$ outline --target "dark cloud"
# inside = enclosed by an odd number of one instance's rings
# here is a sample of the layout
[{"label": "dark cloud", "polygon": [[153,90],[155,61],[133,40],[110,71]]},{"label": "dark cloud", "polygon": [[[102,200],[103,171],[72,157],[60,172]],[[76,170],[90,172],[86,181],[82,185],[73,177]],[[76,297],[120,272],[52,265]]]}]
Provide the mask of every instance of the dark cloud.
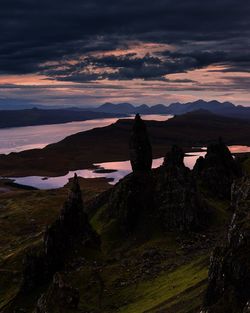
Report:
[{"label": "dark cloud", "polygon": [[[153,42],[157,44],[166,43],[175,45],[180,52],[183,48],[186,53],[168,54],[169,61],[151,56],[138,58],[134,57],[116,58],[112,55],[93,60],[94,63],[102,68],[108,66],[118,70],[114,73],[103,73],[110,79],[131,79],[135,78],[154,79],[169,73],[179,72],[216,63],[226,62],[230,70],[243,69],[249,68],[249,59],[244,61],[242,55],[237,58],[236,54],[238,50],[249,52],[250,24],[250,2],[245,0],[213,0],[209,1],[191,0],[158,0],[154,1],[148,0],[71,0],[45,0],[41,1],[25,0],[2,0],[0,6],[0,73],[16,73],[20,74],[37,72],[43,70],[45,62],[59,61],[96,51],[103,52],[118,48],[123,49],[132,41]],[[97,73],[90,72],[85,74],[77,73],[80,82],[80,74],[83,81],[95,79],[99,77]],[[75,73],[69,73],[69,79],[77,81]],[[206,51],[200,54],[192,51]]]},{"label": "dark cloud", "polygon": [[169,81],[166,77],[167,74],[181,73],[206,67],[210,65],[220,65],[226,68],[219,71],[226,72],[246,72],[250,70],[250,56],[247,52],[235,51],[230,52],[224,51],[187,51],[183,48],[173,52],[169,51],[162,52],[155,56],[148,54],[142,57],[138,57],[135,53],[126,54],[121,56],[110,55],[91,57],[87,57],[80,61],[73,64],[67,63],[61,63],[57,66],[50,66],[44,69],[43,73],[60,81],[87,82],[85,81],[109,79],[110,80],[131,80],[135,79],[152,80],[162,80]]}]

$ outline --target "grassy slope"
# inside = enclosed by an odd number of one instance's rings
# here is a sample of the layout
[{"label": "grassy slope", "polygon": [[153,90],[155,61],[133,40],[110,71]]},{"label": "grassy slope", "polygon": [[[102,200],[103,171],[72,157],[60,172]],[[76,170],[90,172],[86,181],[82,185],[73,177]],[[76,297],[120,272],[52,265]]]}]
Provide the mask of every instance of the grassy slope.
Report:
[{"label": "grassy slope", "polygon": [[131,303],[122,307],[119,311],[123,313],[136,312],[145,312],[147,311],[154,312],[165,309],[175,312],[177,306],[182,303],[183,307],[178,309],[178,312],[185,312],[197,310],[201,303],[202,297],[202,293],[204,289],[207,276],[207,262],[203,262],[207,259],[206,256],[191,261],[184,265],[169,273],[164,273],[152,281],[141,282],[135,290],[130,290],[133,294]]},{"label": "grassy slope", "polygon": [[[161,233],[158,229],[150,240],[140,241],[136,238],[130,238],[124,241],[118,238],[114,220],[103,225],[103,215],[105,207],[101,208],[91,220],[92,224],[101,235],[103,240],[102,245],[101,265],[99,267],[99,272],[105,287],[100,301],[100,287],[93,277],[93,268],[89,266],[80,268],[71,274],[71,282],[76,287],[80,287],[80,291],[84,296],[80,304],[80,311],[109,313],[114,312],[128,313],[159,312],[180,313],[197,312],[202,302],[203,294],[206,287],[207,272],[210,253],[216,240],[222,235],[219,230],[228,220],[230,214],[227,210],[229,203],[212,199],[204,194],[207,202],[214,212],[213,222],[210,228],[200,236],[205,236],[211,240],[211,246],[204,248],[185,249],[181,240],[172,233]],[[144,252],[154,248],[165,256],[158,262],[151,264],[152,260],[145,260],[143,256]],[[190,234],[186,237],[194,242],[198,238],[196,234]],[[150,267],[159,269],[159,271],[151,272]]]},{"label": "grassy slope", "polygon": [[[17,292],[21,277],[20,272],[22,268],[22,260],[26,249],[40,242],[46,225],[50,224],[58,215],[60,209],[68,193],[68,187],[55,190],[51,190],[25,191],[13,188],[8,192],[4,193],[0,193],[0,278],[0,310]],[[109,188],[106,181],[102,179],[98,179],[88,180],[82,179],[81,182],[82,189],[84,190],[83,196],[86,201],[95,195]],[[0,186],[6,186],[0,180]]]}]

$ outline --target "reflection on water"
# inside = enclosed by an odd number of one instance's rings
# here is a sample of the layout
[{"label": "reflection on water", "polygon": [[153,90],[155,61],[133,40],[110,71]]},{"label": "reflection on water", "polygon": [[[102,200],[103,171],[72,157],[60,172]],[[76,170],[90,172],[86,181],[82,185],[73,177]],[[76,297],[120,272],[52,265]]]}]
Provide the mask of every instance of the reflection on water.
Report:
[{"label": "reflection on water", "polygon": [[103,127],[111,124],[117,121],[117,118],[110,118],[106,119],[98,119],[79,122],[75,122],[60,124],[33,126],[22,127],[5,129],[0,129],[0,154],[6,154],[12,152],[19,152],[25,150],[38,148],[42,148],[49,144],[60,141],[66,137],[75,133],[92,129],[96,127]]},{"label": "reflection on water", "polygon": [[[97,166],[104,169],[112,169],[117,171],[110,173],[97,173],[92,170],[85,169],[83,170],[70,171],[67,175],[56,177],[51,177],[45,178],[41,176],[16,177],[10,178],[19,184],[31,186],[40,189],[53,189],[62,187],[67,184],[69,179],[73,177],[74,173],[84,178],[99,178],[104,177],[113,180],[109,183],[114,184],[118,182],[118,181],[131,172],[131,168],[130,161],[124,161],[122,162],[110,162],[95,164]],[[159,167],[163,163],[163,158],[153,160],[153,168]]]},{"label": "reflection on water", "polygon": [[[42,148],[49,144],[57,142],[61,140],[70,135],[74,134],[78,132],[86,131],[98,127],[104,127],[116,122],[119,118],[106,118],[104,119],[97,119],[78,122],[73,122],[61,124],[46,125],[34,126],[20,127],[16,128],[0,129],[0,154],[6,154],[12,152],[18,152],[30,149]],[[146,120],[155,120],[162,121],[167,120],[173,116],[169,115],[142,115],[142,118]],[[133,116],[125,118],[135,118]]]},{"label": "reflection on water", "polygon": [[[142,119],[145,120],[163,121],[165,121],[173,117],[172,115],[165,115],[153,114],[150,114],[146,115],[141,115]],[[134,116],[133,116],[129,118],[134,118]]]},{"label": "reflection on water", "polygon": [[[115,184],[116,183],[125,176],[131,172],[131,168],[130,161],[125,161],[121,162],[109,162],[94,164],[100,168],[108,170],[116,170],[115,172],[107,173],[96,173],[92,170],[85,169],[83,170],[70,171],[67,175],[58,177],[50,177],[46,179],[40,176],[33,176],[17,178],[13,178],[15,182],[20,184],[32,186],[41,189],[53,189],[62,187],[68,183],[69,178],[73,177],[74,173],[84,178],[96,178],[103,177],[107,178],[112,179],[111,184]],[[184,160],[186,166],[191,169],[193,168],[197,159],[201,156],[205,156],[206,152],[205,150],[200,152],[192,152],[186,153]],[[250,152],[250,147],[246,146],[230,146],[229,148],[231,152],[235,153]],[[163,164],[163,158],[153,159],[153,163],[152,167],[156,168]]]},{"label": "reflection on water", "polygon": [[236,145],[232,146],[229,146],[229,148],[232,154],[233,153],[243,153],[250,152],[250,148],[249,146],[245,146]]}]

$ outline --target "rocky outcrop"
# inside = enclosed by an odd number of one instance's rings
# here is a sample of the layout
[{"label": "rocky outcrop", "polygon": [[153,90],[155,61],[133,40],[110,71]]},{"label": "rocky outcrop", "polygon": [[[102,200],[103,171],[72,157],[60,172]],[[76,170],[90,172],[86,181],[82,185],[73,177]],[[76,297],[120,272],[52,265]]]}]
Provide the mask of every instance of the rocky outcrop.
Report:
[{"label": "rocky outcrop", "polygon": [[75,175],[68,198],[62,208],[59,216],[55,222],[48,226],[45,232],[43,242],[43,247],[39,251],[33,250],[27,253],[24,262],[23,279],[22,290],[28,290],[47,280],[54,275],[54,273],[62,269],[69,253],[78,245],[84,246],[88,245],[95,246],[99,246],[99,237],[93,230],[90,224],[89,224],[87,215],[84,210],[81,192],[77,176]]},{"label": "rocky outcrop", "polygon": [[150,172],[134,172],[126,177],[116,185],[112,191],[108,204],[109,219],[116,219],[121,230],[125,233],[129,233],[141,230],[143,226],[145,231],[148,235],[154,223],[158,229],[160,225],[166,231],[170,231],[174,230],[181,231],[194,231],[202,228],[207,221],[208,214],[206,205],[202,200],[196,186],[196,183],[191,171],[184,164],[184,153],[182,149],[174,145],[171,150],[166,156],[163,164],[161,167]]},{"label": "rocky outcrop", "polygon": [[232,191],[232,205],[235,210],[228,232],[226,242],[224,246],[216,248],[211,258],[211,262],[209,272],[209,283],[204,302],[204,312],[211,313],[244,313],[249,311],[250,295],[250,177],[244,177],[233,184]]},{"label": "rocky outcrop", "polygon": [[151,173],[132,173],[132,174],[123,179],[113,190],[110,197],[108,204],[108,213],[109,211],[108,219],[116,219],[119,225],[119,227],[122,233],[123,234],[127,235],[135,231],[140,231],[143,226],[143,229],[147,228],[147,224],[152,220],[150,216],[154,207],[153,202],[153,197],[154,189],[152,177]]},{"label": "rocky outcrop", "polygon": [[54,223],[47,227],[44,237],[44,249],[45,255],[50,271],[54,272],[61,269],[64,263],[64,260],[68,250],[83,241],[85,245],[89,241],[98,243],[99,238],[93,230],[88,221],[88,217],[83,208],[83,202],[80,188],[77,177],[75,174],[69,196],[61,210],[59,218]]},{"label": "rocky outcrop", "polygon": [[136,229],[138,232],[140,226],[147,227],[143,222],[149,221],[148,217],[149,211],[153,206],[153,184],[151,171],[152,161],[152,151],[150,142],[148,136],[146,126],[138,113],[135,118],[129,145],[130,151],[130,160],[133,172],[133,173],[129,175],[119,182],[111,192],[108,203],[108,219],[116,219],[122,234],[128,235]]},{"label": "rocky outcrop", "polygon": [[79,303],[80,295],[78,289],[74,288],[67,282],[66,277],[63,273],[56,273],[53,278],[53,281],[48,290],[45,294],[42,294],[37,303],[36,313],[45,313],[53,311],[54,312],[64,312],[68,309],[77,309]]},{"label": "rocky outcrop", "polygon": [[130,142],[130,154],[133,173],[127,176],[116,185],[111,192],[108,203],[108,220],[116,220],[123,234],[128,234],[143,228],[145,233],[150,234],[150,228],[155,222],[166,230],[173,230],[184,231],[195,230],[202,227],[203,223],[206,218],[206,207],[200,198],[196,187],[196,183],[190,170],[184,164],[184,153],[180,147],[173,146],[171,151],[167,155],[162,166],[158,169],[151,171],[152,157],[151,147],[147,133],[146,127],[139,115],[136,115]]},{"label": "rocky outcrop", "polygon": [[211,144],[207,147],[207,153],[204,159],[202,156],[198,159],[194,168],[194,172],[197,178],[201,180],[202,184],[208,189],[213,196],[215,195],[220,198],[225,198],[230,199],[231,191],[231,186],[234,180],[241,175],[240,169],[237,163],[234,159],[226,145],[219,138],[218,142]]},{"label": "rocky outcrop", "polygon": [[197,190],[195,181],[190,170],[184,165],[184,153],[180,147],[173,146],[171,151],[166,156],[162,167],[157,170],[155,196],[155,204],[160,222],[163,226],[165,230],[175,230],[186,231],[198,229],[204,224],[206,213],[205,206],[201,199]]},{"label": "rocky outcrop", "polygon": [[144,171],[149,171],[151,170],[152,162],[152,150],[151,146],[147,132],[146,126],[144,122],[141,118],[139,114],[136,114],[133,127],[129,145],[130,155],[130,160],[133,171],[133,172]]}]

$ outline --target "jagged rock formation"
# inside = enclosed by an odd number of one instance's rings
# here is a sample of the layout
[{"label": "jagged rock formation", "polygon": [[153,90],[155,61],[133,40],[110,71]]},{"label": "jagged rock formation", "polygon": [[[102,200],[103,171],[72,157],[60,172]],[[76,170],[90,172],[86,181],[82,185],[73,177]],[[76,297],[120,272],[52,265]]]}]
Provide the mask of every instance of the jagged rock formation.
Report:
[{"label": "jagged rock formation", "polygon": [[212,195],[216,195],[220,198],[225,198],[230,199],[231,187],[233,180],[239,177],[241,173],[238,165],[232,156],[229,150],[220,138],[217,143],[210,144],[207,149],[207,153],[205,158],[201,157],[198,159],[194,168],[194,172],[198,179],[200,179],[203,185],[210,191]]},{"label": "jagged rock formation", "polygon": [[45,257],[48,263],[50,269],[53,273],[58,270],[62,268],[65,258],[65,254],[71,246],[72,247],[77,243],[78,243],[82,240],[89,241],[98,241],[98,238],[96,234],[92,229],[88,221],[88,218],[83,208],[83,204],[80,187],[78,181],[77,176],[75,175],[72,186],[69,196],[64,205],[61,211],[58,219],[51,225],[47,229],[44,236],[44,245]]},{"label": "jagged rock formation", "polygon": [[157,212],[159,219],[165,230],[176,230],[185,231],[194,230],[201,227],[205,219],[206,212],[204,203],[201,200],[197,190],[195,181],[190,170],[185,166],[183,161],[184,157],[184,152],[178,146],[173,146],[171,151],[166,155],[163,166],[157,171],[156,187],[155,192],[155,204],[157,208]]},{"label": "jagged rock formation", "polygon": [[132,132],[129,145],[130,151],[130,160],[133,172],[133,173],[124,178],[112,191],[108,203],[109,210],[108,218],[114,218],[118,221],[122,234],[128,234],[143,225],[143,221],[148,220],[149,209],[152,209],[153,205],[153,184],[151,172],[152,160],[152,148],[148,136],[146,126],[138,113],[135,118]]},{"label": "jagged rock formation", "polygon": [[133,172],[142,171],[149,171],[151,170],[152,162],[152,150],[151,146],[147,132],[146,126],[144,122],[141,118],[139,114],[136,114],[133,127],[129,145],[130,155],[131,167],[132,165]]},{"label": "jagged rock formation", "polygon": [[44,235],[43,244],[43,248],[38,250],[38,252],[35,250],[27,253],[24,262],[23,279],[22,290],[28,290],[51,277],[57,271],[62,269],[63,267],[69,251],[73,249],[77,245],[84,245],[88,244],[95,245],[99,245],[99,238],[92,228],[88,221],[87,215],[84,211],[82,198],[77,176],[75,174],[69,196],[64,205],[57,220],[49,226],[48,226]]},{"label": "jagged rock formation", "polygon": [[196,183],[190,170],[186,168],[183,161],[184,157],[184,152],[178,146],[173,146],[171,151],[166,156],[163,166],[158,169],[151,171],[152,157],[151,146],[147,134],[146,127],[138,114],[136,116],[130,143],[130,148],[131,162],[133,173],[127,176],[114,187],[109,198],[108,205],[108,219],[116,219],[120,228],[123,233],[127,234],[139,229],[144,225],[145,232],[149,233],[150,226],[155,222],[162,226],[164,230],[174,230],[185,231],[194,230],[202,227],[206,218],[206,207],[201,200],[196,187]]},{"label": "jagged rock formation", "polygon": [[110,197],[108,205],[109,219],[113,218],[117,219],[120,229],[125,233],[129,233],[136,229],[138,231],[143,225],[149,235],[151,225],[155,222],[165,230],[172,230],[185,231],[196,230],[204,226],[207,215],[206,205],[203,202],[197,190],[195,181],[191,172],[184,164],[184,152],[178,146],[173,146],[171,151],[166,156],[163,166],[150,172],[142,172],[135,171],[130,175],[123,179],[113,190]]},{"label": "jagged rock formation", "polygon": [[232,205],[235,209],[235,211],[228,232],[226,243],[224,247],[217,247],[212,255],[209,273],[209,283],[204,302],[204,312],[211,313],[242,313],[249,312],[250,296],[250,177],[245,177],[234,183],[232,189]]},{"label": "jagged rock formation", "polygon": [[66,281],[66,276],[62,273],[56,273],[53,278],[53,281],[48,290],[45,294],[42,294],[37,303],[36,313],[46,313],[51,311],[56,312],[61,312],[66,310],[64,309],[77,309],[79,303],[80,295],[78,289],[74,288]]}]

